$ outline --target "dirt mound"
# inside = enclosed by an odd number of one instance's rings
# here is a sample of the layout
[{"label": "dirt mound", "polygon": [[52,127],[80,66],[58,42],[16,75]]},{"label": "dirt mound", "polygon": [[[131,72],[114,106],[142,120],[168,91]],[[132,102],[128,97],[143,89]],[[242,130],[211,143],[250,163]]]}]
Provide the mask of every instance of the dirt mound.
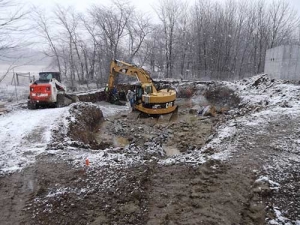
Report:
[{"label": "dirt mound", "polygon": [[205,91],[204,95],[210,104],[216,106],[214,107],[231,109],[233,108],[237,108],[240,103],[241,100],[233,90],[227,87],[220,84],[216,85],[216,84],[209,86],[207,90]]},{"label": "dirt mound", "polygon": [[95,139],[95,134],[99,128],[104,119],[102,111],[95,105],[91,103],[78,102],[71,105],[69,111],[69,115],[65,119],[64,123],[60,124],[57,128],[53,130],[52,141],[53,142],[48,145],[47,149],[63,149],[68,146],[87,148],[98,149],[102,147]]},{"label": "dirt mound", "polygon": [[103,120],[103,115],[101,110],[96,106],[92,104],[82,103],[78,103],[80,104],[73,104],[69,111],[70,113],[70,117],[66,118],[69,120],[69,130],[67,134],[72,140],[82,142],[86,144],[88,144],[93,148],[95,148],[97,144],[94,137],[94,133],[98,130],[100,124]]}]

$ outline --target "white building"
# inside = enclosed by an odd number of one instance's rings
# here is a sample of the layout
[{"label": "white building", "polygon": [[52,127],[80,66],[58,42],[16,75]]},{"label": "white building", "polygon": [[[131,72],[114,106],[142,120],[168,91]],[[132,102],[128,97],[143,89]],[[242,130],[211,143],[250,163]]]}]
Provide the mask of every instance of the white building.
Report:
[{"label": "white building", "polygon": [[264,72],[269,75],[273,78],[287,80],[300,80],[300,46],[296,45],[283,45],[285,46],[280,46],[270,49],[267,50],[266,55]]}]

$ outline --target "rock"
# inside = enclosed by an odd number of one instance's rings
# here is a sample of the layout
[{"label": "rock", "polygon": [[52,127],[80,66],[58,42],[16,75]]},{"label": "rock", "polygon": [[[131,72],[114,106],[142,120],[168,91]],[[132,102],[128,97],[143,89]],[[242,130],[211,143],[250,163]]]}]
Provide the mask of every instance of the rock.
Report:
[{"label": "rock", "polygon": [[202,110],[201,115],[204,116],[211,116],[215,117],[216,115],[216,110],[214,106],[209,106],[211,105],[207,106]]},{"label": "rock", "polygon": [[144,145],[146,147],[150,146],[151,145],[153,144],[150,142],[145,142]]},{"label": "rock", "polygon": [[214,135],[210,135],[207,139],[205,143],[207,143],[211,141],[213,139]]},{"label": "rock", "polygon": [[6,113],[7,113],[7,109],[5,108],[5,104],[2,102],[0,102],[0,115],[2,115]]},{"label": "rock", "polygon": [[284,108],[291,108],[294,106],[291,106],[289,102],[285,101],[281,103],[280,106]]}]

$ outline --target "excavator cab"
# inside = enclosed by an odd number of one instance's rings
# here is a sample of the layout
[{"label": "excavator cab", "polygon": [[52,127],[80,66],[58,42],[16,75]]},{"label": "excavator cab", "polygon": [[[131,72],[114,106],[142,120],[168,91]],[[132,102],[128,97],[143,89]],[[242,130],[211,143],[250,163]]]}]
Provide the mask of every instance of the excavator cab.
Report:
[{"label": "excavator cab", "polygon": [[144,90],[145,94],[149,94],[153,93],[152,85],[145,85]]},{"label": "excavator cab", "polygon": [[136,95],[135,100],[136,104],[140,104],[142,101],[142,97],[144,93],[144,91],[141,85],[136,85],[135,87],[135,91]]}]

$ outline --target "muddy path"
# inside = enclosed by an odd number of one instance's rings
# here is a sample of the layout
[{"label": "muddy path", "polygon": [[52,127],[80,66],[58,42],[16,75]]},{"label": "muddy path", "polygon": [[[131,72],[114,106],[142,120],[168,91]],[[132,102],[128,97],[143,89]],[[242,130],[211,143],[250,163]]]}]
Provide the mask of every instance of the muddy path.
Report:
[{"label": "muddy path", "polygon": [[262,224],[261,221],[247,221],[246,214],[247,206],[250,198],[251,186],[253,179],[250,174],[245,174],[240,170],[218,161],[212,160],[200,166],[195,167],[191,166],[181,165],[166,167],[158,167],[152,177],[152,185],[150,189],[149,214],[149,218],[146,224]]},{"label": "muddy path", "polygon": [[35,189],[35,180],[34,169],[30,168],[18,173],[14,173],[10,175],[4,177],[0,177],[0,188],[1,192],[0,197],[1,224],[8,225],[15,224],[19,224],[23,219],[22,211],[25,206],[27,201],[31,198],[34,193]]}]

